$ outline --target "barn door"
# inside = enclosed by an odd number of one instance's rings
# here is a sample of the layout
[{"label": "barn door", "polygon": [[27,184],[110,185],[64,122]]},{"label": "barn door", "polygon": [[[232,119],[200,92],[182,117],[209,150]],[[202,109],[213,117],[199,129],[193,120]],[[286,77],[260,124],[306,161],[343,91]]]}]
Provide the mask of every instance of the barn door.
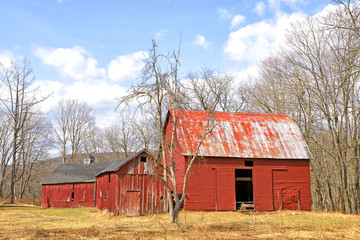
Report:
[{"label": "barn door", "polygon": [[297,210],[298,208],[298,190],[296,189],[285,189],[283,192],[283,209],[288,210]]},{"label": "barn door", "polygon": [[286,181],[286,177],[285,179],[284,175],[288,171],[280,170],[273,170],[273,206],[274,210],[278,210],[282,209],[287,210],[296,210],[300,208],[300,201],[299,203],[300,195],[300,190],[292,187],[290,186],[292,185],[287,182]]},{"label": "barn door", "polygon": [[138,191],[130,191],[126,192],[126,215],[129,216],[139,216],[140,214],[140,192]]},{"label": "barn door", "polygon": [[216,177],[217,181],[216,190],[216,210],[220,211],[235,210],[235,173],[234,169],[216,169]]}]

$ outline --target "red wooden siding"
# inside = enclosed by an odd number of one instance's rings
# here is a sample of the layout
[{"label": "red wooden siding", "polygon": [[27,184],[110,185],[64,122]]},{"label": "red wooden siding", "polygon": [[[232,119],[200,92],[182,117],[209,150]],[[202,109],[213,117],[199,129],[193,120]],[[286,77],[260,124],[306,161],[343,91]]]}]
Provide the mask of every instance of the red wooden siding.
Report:
[{"label": "red wooden siding", "polygon": [[123,215],[134,216],[141,215],[156,214],[166,212],[168,208],[167,197],[164,187],[160,180],[152,176],[148,175],[119,175],[119,198],[118,196],[119,204],[119,210],[118,214]]},{"label": "red wooden siding", "polygon": [[[115,172],[110,173],[110,184],[109,181],[109,173],[103,173],[97,177],[97,207],[102,210],[106,209],[111,212],[117,215],[123,215],[134,216],[151,214],[167,212],[168,207],[167,198],[164,186],[160,180],[150,174],[153,172],[153,162],[148,155],[147,158],[147,162],[140,162],[140,155],[123,166]],[[108,192],[110,196],[106,196]]]},{"label": "red wooden siding", "polygon": [[[251,169],[253,173],[253,192],[255,211],[265,211],[278,210],[282,202],[283,209],[298,209],[298,205],[303,210],[311,210],[310,181],[310,177],[309,160],[279,160],[251,159],[254,163],[254,167],[244,167],[244,159],[234,158],[206,158],[206,161],[202,160],[195,163],[191,173],[186,192],[185,209],[190,210],[203,210],[207,211],[222,210],[235,210],[235,169]],[[300,195],[300,201],[297,200]]]},{"label": "red wooden siding", "polygon": [[[182,189],[184,180],[184,176],[186,169],[187,165],[186,164],[186,157],[182,155],[182,151],[180,147],[180,143],[178,141],[176,137],[175,139],[174,155],[175,169],[175,176],[177,184],[178,194],[181,194]],[[166,131],[165,140],[167,144],[171,142],[173,124],[170,118],[167,124]],[[167,161],[168,166],[170,166],[170,161],[168,158]],[[169,157],[168,154],[167,157]],[[171,181],[170,184],[172,184]]]},{"label": "red wooden siding", "polygon": [[[107,209],[111,212],[115,212],[115,206],[116,208],[115,201],[117,192],[116,191],[117,183],[116,185],[117,180],[117,176],[116,173],[105,173],[97,177],[96,186],[96,206],[100,209],[102,210]],[[109,175],[110,177],[110,183],[109,180]]]},{"label": "red wooden siding", "polygon": [[[94,190],[94,183],[73,183],[69,184],[45,185],[42,186],[42,207],[77,207],[81,206],[90,207],[94,207],[94,197],[95,199]],[[74,190],[74,197],[72,200],[72,193]]]},{"label": "red wooden siding", "polygon": [[214,210],[234,210],[235,202],[235,173],[234,169],[224,169],[218,168],[220,169],[216,169],[216,209]]}]

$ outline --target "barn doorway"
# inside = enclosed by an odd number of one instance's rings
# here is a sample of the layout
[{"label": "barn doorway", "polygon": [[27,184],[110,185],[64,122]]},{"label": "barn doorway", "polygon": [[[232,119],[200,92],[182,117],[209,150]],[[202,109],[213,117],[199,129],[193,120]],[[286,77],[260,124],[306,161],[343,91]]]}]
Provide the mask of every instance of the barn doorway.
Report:
[{"label": "barn doorway", "polygon": [[252,170],[250,169],[235,169],[235,180],[236,202],[236,210],[254,210],[253,191]]}]

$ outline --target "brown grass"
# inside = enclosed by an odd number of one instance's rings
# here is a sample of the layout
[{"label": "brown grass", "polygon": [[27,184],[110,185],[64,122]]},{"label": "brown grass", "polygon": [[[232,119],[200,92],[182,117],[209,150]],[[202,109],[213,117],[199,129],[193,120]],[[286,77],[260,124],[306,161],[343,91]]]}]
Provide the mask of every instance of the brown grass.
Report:
[{"label": "brown grass", "polygon": [[[26,200],[22,199],[16,199],[15,202],[17,204],[26,204],[30,205],[41,206],[41,199]],[[8,199],[6,199],[0,198],[0,205],[9,204],[10,200]]]},{"label": "brown grass", "polygon": [[255,212],[189,212],[181,211],[178,224],[172,225],[168,223],[168,214],[155,215],[138,217],[113,216],[92,208],[60,209],[42,209],[36,206],[23,204],[12,205],[4,204],[0,206],[0,239],[360,239],[360,216],[331,213],[288,211],[259,213]]}]

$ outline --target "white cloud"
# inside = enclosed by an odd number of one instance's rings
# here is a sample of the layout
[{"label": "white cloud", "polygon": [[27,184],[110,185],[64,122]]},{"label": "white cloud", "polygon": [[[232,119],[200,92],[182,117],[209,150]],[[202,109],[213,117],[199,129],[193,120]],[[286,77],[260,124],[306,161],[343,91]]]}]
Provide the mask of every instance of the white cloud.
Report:
[{"label": "white cloud", "polygon": [[245,21],[245,16],[241,15],[236,15],[232,18],[231,25],[231,29],[235,28],[239,25]]},{"label": "white cloud", "polygon": [[230,60],[243,63],[249,65],[257,64],[258,60],[268,55],[273,50],[280,45],[284,38],[284,32],[291,24],[305,17],[305,15],[298,13],[294,13],[290,15],[284,14],[278,15],[276,20],[265,20],[251,24],[230,33],[228,40],[224,48],[225,56]]},{"label": "white cloud", "polygon": [[75,46],[72,48],[48,48],[38,47],[34,49],[34,54],[41,59],[44,64],[55,67],[58,72],[67,77],[69,77],[75,80],[93,80],[100,79],[104,78],[106,72],[104,68],[97,68],[97,61],[93,58],[91,58],[83,48],[79,46]]},{"label": "white cloud", "polygon": [[227,9],[222,8],[218,8],[218,11],[220,20],[231,19],[232,15]]},{"label": "white cloud", "polygon": [[148,53],[143,51],[139,51],[132,54],[119,56],[114,60],[111,61],[108,68],[108,76],[111,81],[118,81],[133,80],[138,77],[144,65],[143,59],[144,60],[148,55]]},{"label": "white cloud", "polygon": [[122,55],[111,61],[107,69],[97,67],[97,60],[89,56],[89,55],[81,46],[76,46],[72,48],[47,48],[39,47],[35,48],[34,53],[37,57],[39,57],[44,64],[54,67],[61,75],[77,81],[95,82],[103,80],[118,81],[133,80],[141,70],[143,66],[143,59],[147,56],[146,52],[141,51],[126,55]]},{"label": "white cloud", "polygon": [[12,52],[10,51],[3,51],[5,52],[0,52],[0,63],[4,65],[4,67],[10,67],[11,63],[11,62],[14,58],[14,56]]},{"label": "white cloud", "polygon": [[339,7],[331,4],[329,4],[320,12],[319,12],[312,17],[319,18],[324,17],[332,12],[335,12],[338,8]]},{"label": "white cloud", "polygon": [[212,44],[206,40],[204,36],[200,35],[197,35],[195,40],[191,43],[193,44],[201,47],[205,49],[206,49]]},{"label": "white cloud", "polygon": [[164,29],[162,30],[161,30],[155,33],[155,36],[156,40],[161,40],[166,33],[168,31]]},{"label": "white cloud", "polygon": [[265,12],[265,10],[266,4],[262,1],[258,2],[257,2],[253,11],[256,12],[259,16],[263,16]]},{"label": "white cloud", "polygon": [[[271,9],[275,11],[274,19],[269,19],[253,23],[230,33],[227,41],[224,47],[224,53],[226,60],[235,63],[230,65],[229,70],[235,77],[237,81],[249,79],[249,78],[258,76],[257,67],[260,60],[268,56],[273,52],[285,47],[285,33],[292,23],[305,20],[307,15],[299,11],[289,14],[284,13],[279,9]],[[304,1],[288,0],[270,0],[267,2],[271,3],[273,8],[280,5],[281,3],[293,6]],[[329,4],[323,10],[312,17],[321,17],[337,8],[335,5]],[[260,6],[257,13],[260,14]]]},{"label": "white cloud", "polygon": [[[55,68],[59,74],[60,79],[56,81],[39,80],[37,83],[42,91],[41,95],[45,95],[52,94],[49,99],[43,102],[41,107],[42,111],[47,112],[56,105],[59,100],[64,99],[78,99],[82,101],[86,101],[96,112],[96,121],[99,126],[105,126],[110,123],[109,119],[115,118],[115,114],[114,110],[116,105],[115,99],[119,98],[127,93],[127,88],[119,85],[127,81],[133,81],[140,73],[143,66],[143,60],[148,54],[142,51],[136,52],[131,54],[118,56],[108,64],[108,68],[101,68],[97,67],[97,60],[93,59],[81,46],[77,46],[70,48],[50,48],[38,47],[33,50],[34,54],[39,57],[43,64]],[[62,81],[61,77],[76,81]]]},{"label": "white cloud", "polygon": [[112,122],[108,118],[112,119],[115,115],[116,98],[119,98],[127,93],[127,89],[117,84],[111,84],[105,81],[102,81],[92,84],[81,82],[63,83],[59,81],[44,81],[36,81],[36,85],[40,86],[41,94],[44,96],[50,94],[52,95],[45,101],[41,103],[41,110],[46,113],[56,106],[59,100],[64,99],[78,99],[86,102],[95,110],[97,126],[106,126]]}]

